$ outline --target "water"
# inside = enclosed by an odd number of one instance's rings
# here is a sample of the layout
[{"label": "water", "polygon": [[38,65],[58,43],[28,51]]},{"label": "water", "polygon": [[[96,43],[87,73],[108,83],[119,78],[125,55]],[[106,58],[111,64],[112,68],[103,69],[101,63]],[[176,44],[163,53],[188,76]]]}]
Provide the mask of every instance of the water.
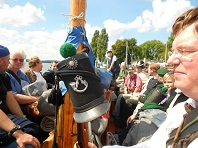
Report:
[{"label": "water", "polygon": [[[46,72],[50,67],[51,65],[51,63],[44,63],[43,61],[42,65],[43,65],[42,73]],[[23,70],[21,71],[29,69],[27,61],[25,64],[24,62],[24,67],[20,70]]]}]

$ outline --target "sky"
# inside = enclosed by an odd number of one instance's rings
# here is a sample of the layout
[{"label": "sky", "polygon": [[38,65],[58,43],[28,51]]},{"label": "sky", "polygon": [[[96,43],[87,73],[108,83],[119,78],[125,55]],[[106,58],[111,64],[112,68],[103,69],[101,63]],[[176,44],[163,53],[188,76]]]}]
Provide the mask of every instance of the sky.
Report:
[{"label": "sky", "polygon": [[[96,29],[100,31],[105,27],[109,37],[108,49],[119,39],[126,39],[135,38],[138,45],[150,40],[159,40],[166,44],[171,32],[171,28],[174,21],[178,16],[187,10],[196,6],[198,6],[198,0],[87,0],[86,4],[85,21],[86,19],[85,27],[87,39],[91,44],[91,40]],[[38,56],[42,60],[63,60],[59,52],[61,46],[65,41],[69,24],[70,16],[70,0],[0,0],[0,44],[8,47],[11,52],[17,49],[24,49],[28,59],[34,56]]]}]

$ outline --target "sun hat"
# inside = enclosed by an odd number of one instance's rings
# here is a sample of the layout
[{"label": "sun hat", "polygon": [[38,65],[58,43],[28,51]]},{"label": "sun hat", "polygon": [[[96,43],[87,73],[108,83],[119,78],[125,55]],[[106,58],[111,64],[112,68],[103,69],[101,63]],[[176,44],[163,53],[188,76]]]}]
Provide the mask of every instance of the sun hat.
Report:
[{"label": "sun hat", "polygon": [[8,48],[1,45],[0,46],[0,58],[4,57],[10,54],[9,49]]}]

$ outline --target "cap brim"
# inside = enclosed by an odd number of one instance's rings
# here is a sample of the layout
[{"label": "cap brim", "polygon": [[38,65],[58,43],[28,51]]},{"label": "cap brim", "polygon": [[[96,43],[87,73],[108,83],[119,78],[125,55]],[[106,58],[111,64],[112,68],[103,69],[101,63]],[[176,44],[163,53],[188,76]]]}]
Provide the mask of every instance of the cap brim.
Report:
[{"label": "cap brim", "polygon": [[73,117],[74,115],[74,120],[78,123],[82,123],[91,121],[99,117],[104,114],[108,111],[110,106],[109,102],[105,99],[101,104],[87,111],[80,113],[75,113],[74,111]]}]

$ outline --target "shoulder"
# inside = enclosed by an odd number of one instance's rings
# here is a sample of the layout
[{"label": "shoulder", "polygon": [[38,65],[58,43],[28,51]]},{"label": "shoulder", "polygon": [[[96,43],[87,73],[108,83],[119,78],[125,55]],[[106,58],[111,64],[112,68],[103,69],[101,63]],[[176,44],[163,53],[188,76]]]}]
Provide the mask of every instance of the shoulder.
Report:
[{"label": "shoulder", "polygon": [[116,62],[117,58],[114,54],[112,58],[114,62],[115,60]]},{"label": "shoulder", "polygon": [[26,70],[23,72],[27,75],[35,75],[35,73],[30,69]]},{"label": "shoulder", "polygon": [[10,76],[6,73],[2,74],[0,74],[0,76],[1,80],[0,78],[1,83],[8,85],[7,84],[11,87]]},{"label": "shoulder", "polygon": [[42,74],[45,75],[49,75],[54,74],[53,71],[51,71],[47,70],[47,71]]},{"label": "shoulder", "polygon": [[10,74],[6,72],[3,74],[1,74],[1,77],[6,80],[9,80],[10,82]]},{"label": "shoulder", "polygon": [[19,77],[23,77],[27,75],[22,71],[20,69],[17,73]]},{"label": "shoulder", "polygon": [[25,75],[26,74],[31,72],[30,69],[26,69],[28,70],[24,70]]},{"label": "shoulder", "polygon": [[139,80],[141,80],[140,76],[137,74],[135,74],[135,78]]}]

